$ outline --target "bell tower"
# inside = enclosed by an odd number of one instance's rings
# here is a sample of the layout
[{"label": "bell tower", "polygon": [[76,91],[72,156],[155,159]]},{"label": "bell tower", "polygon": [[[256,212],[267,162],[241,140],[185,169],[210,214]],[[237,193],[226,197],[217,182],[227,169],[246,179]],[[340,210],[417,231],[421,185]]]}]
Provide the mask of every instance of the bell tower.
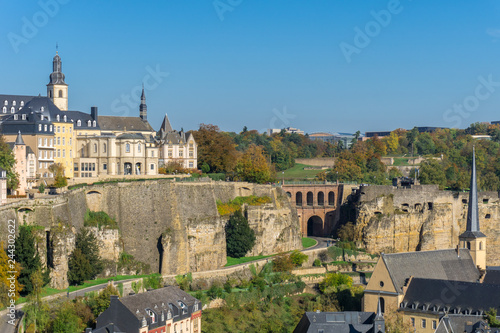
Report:
[{"label": "bell tower", "polygon": [[475,264],[482,270],[486,270],[486,236],[480,230],[479,221],[477,188],[476,175],[475,150],[473,146],[473,152],[472,167],[470,187],[466,231],[459,236],[459,247],[469,249],[472,258]]},{"label": "bell tower", "polygon": [[58,55],[58,51],[56,51],[56,54],[53,59],[53,71],[50,75],[50,81],[47,85],[47,97],[51,99],[54,104],[62,111],[68,111],[68,86],[65,82],[65,76],[62,72],[62,64],[60,56]]}]

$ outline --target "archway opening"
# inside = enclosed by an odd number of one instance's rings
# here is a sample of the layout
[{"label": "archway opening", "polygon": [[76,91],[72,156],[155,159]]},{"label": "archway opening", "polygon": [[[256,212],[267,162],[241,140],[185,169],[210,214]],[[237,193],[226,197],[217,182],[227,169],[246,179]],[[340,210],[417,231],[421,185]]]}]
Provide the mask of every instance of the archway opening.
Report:
[{"label": "archway opening", "polygon": [[385,313],[385,301],[383,297],[380,297],[379,299],[380,309],[381,313]]},{"label": "archway opening", "polygon": [[132,164],[130,163],[124,163],[124,175],[131,175],[132,173]]},{"label": "archway opening", "polygon": [[313,204],[314,196],[312,192],[308,192],[307,195],[307,205],[309,206],[313,206]]},{"label": "archway opening", "polygon": [[323,206],[324,204],[324,193],[320,191],[317,196],[318,205]]},{"label": "archway opening", "polygon": [[302,192],[297,192],[296,195],[296,205],[298,206],[302,206]]},{"label": "archway opening", "polygon": [[323,220],[318,216],[313,216],[311,217],[310,217],[307,223],[307,235],[310,236],[322,236],[323,234]]},{"label": "archway opening", "polygon": [[334,192],[330,191],[328,195],[328,205],[330,206],[334,206],[335,204],[335,196]]}]

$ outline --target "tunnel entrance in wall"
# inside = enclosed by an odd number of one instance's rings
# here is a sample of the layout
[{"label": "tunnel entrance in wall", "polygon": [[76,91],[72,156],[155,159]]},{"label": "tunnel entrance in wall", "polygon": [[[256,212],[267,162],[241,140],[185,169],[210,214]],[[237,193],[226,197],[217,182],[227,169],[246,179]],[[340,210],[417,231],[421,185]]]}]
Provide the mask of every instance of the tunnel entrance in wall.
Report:
[{"label": "tunnel entrance in wall", "polygon": [[323,236],[323,221],[320,217],[315,215],[315,216],[310,217],[307,223],[307,236]]}]

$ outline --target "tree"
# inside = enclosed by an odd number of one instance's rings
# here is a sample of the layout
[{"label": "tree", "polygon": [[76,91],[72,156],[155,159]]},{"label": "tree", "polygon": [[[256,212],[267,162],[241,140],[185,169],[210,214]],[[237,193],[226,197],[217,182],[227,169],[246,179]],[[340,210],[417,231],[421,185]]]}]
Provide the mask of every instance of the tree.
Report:
[{"label": "tree", "polygon": [[96,239],[93,233],[91,233],[87,228],[82,228],[76,236],[75,244],[75,248],[71,254],[68,264],[68,279],[71,284],[78,284],[86,280],[94,279],[103,269],[103,263],[99,256],[99,247]]},{"label": "tree", "polygon": [[290,255],[290,258],[295,267],[297,267],[301,266],[304,262],[308,260],[308,255],[302,253],[298,250],[294,250]]},{"label": "tree", "polygon": [[352,287],[353,279],[349,276],[344,274],[338,273],[330,273],[326,274],[325,279],[319,284],[319,288],[324,294],[328,287],[331,291],[335,290],[342,285],[346,285],[349,289],[350,288]]},{"label": "tree", "polygon": [[237,163],[236,167],[236,171],[238,179],[261,184],[271,181],[274,177],[270,166],[267,162],[266,158],[261,147],[255,145],[251,145],[243,155]]},{"label": "tree", "polygon": [[0,135],[0,167],[6,171],[7,177],[7,188],[12,191],[18,188],[19,183],[18,174],[15,172],[14,167],[16,162],[12,151],[9,146],[5,141],[4,137]]},{"label": "tree", "polygon": [[64,174],[64,167],[62,163],[55,163],[49,166],[49,171],[54,174],[54,186],[58,188],[62,187],[67,186],[67,180]]},{"label": "tree", "polygon": [[[40,269],[41,271],[41,261],[38,253],[36,249],[36,241],[33,230],[35,230],[30,226],[23,225],[19,227],[19,234],[15,241],[16,255],[16,260],[22,267],[18,281],[24,287],[21,293],[23,295],[27,295],[33,292],[33,286],[31,276],[34,272]],[[48,271],[47,269],[43,275],[43,285],[47,284],[49,282]]]},{"label": "tree", "polygon": [[110,283],[108,286],[98,293],[89,298],[87,303],[92,310],[95,317],[97,317],[109,307],[110,303],[110,296],[113,295],[119,296],[119,290]]},{"label": "tree", "polygon": [[41,295],[43,284],[43,274],[40,268],[39,268],[31,274],[30,281],[32,288],[32,292],[27,298],[27,304],[23,309],[26,315],[26,320],[27,332],[44,332],[48,326],[50,318],[49,308],[47,304],[42,300]]},{"label": "tree", "polygon": [[59,308],[53,322],[52,323],[51,332],[58,333],[77,333],[82,332],[86,325],[82,321],[82,319],[77,316],[74,306],[71,302],[67,301]]},{"label": "tree", "polygon": [[390,134],[389,138],[387,140],[387,144],[389,151],[391,151],[393,153],[397,152],[397,151],[399,147],[399,137],[395,131],[392,131]]},{"label": "tree", "polygon": [[[22,269],[20,264],[16,262],[14,267],[10,267],[9,258],[16,258],[12,255],[15,253],[10,246],[7,250],[12,257],[9,257],[4,249],[4,245],[2,241],[0,244],[0,308],[7,307],[10,300],[8,293],[13,292],[9,290],[11,285],[12,280],[8,278],[13,278],[17,281],[21,270]],[[23,286],[18,282],[15,283],[14,298],[15,301],[19,297],[19,293],[22,289]],[[9,272],[11,271],[15,272],[13,275]]]},{"label": "tree", "polygon": [[198,145],[198,164],[203,166],[203,162],[209,164],[211,172],[228,172],[233,171],[236,164],[238,153],[236,150],[233,140],[225,133],[221,132],[218,126],[210,124],[201,124],[198,131],[194,131],[193,134]]},{"label": "tree", "polygon": [[436,184],[443,188],[446,184],[446,177],[445,172],[439,161],[433,159],[429,159],[422,162],[419,170],[420,180],[421,184]]},{"label": "tree", "polygon": [[500,320],[497,319],[497,310],[493,308],[490,308],[485,314],[485,318],[488,322],[491,327],[500,327]]},{"label": "tree", "polygon": [[255,243],[255,236],[254,232],[250,227],[246,218],[242,214],[241,210],[237,210],[230,218],[225,228],[226,234],[226,239],[227,255],[234,258],[239,258],[244,256],[248,251],[252,249]]}]

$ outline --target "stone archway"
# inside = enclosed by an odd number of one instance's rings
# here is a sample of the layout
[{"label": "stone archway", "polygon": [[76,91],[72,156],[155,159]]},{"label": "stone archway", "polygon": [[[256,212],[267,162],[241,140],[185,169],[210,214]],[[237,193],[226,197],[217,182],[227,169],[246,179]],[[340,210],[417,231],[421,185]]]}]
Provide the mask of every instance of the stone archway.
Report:
[{"label": "stone archway", "polygon": [[314,215],[309,218],[307,224],[307,236],[323,236],[323,221],[320,216]]}]

